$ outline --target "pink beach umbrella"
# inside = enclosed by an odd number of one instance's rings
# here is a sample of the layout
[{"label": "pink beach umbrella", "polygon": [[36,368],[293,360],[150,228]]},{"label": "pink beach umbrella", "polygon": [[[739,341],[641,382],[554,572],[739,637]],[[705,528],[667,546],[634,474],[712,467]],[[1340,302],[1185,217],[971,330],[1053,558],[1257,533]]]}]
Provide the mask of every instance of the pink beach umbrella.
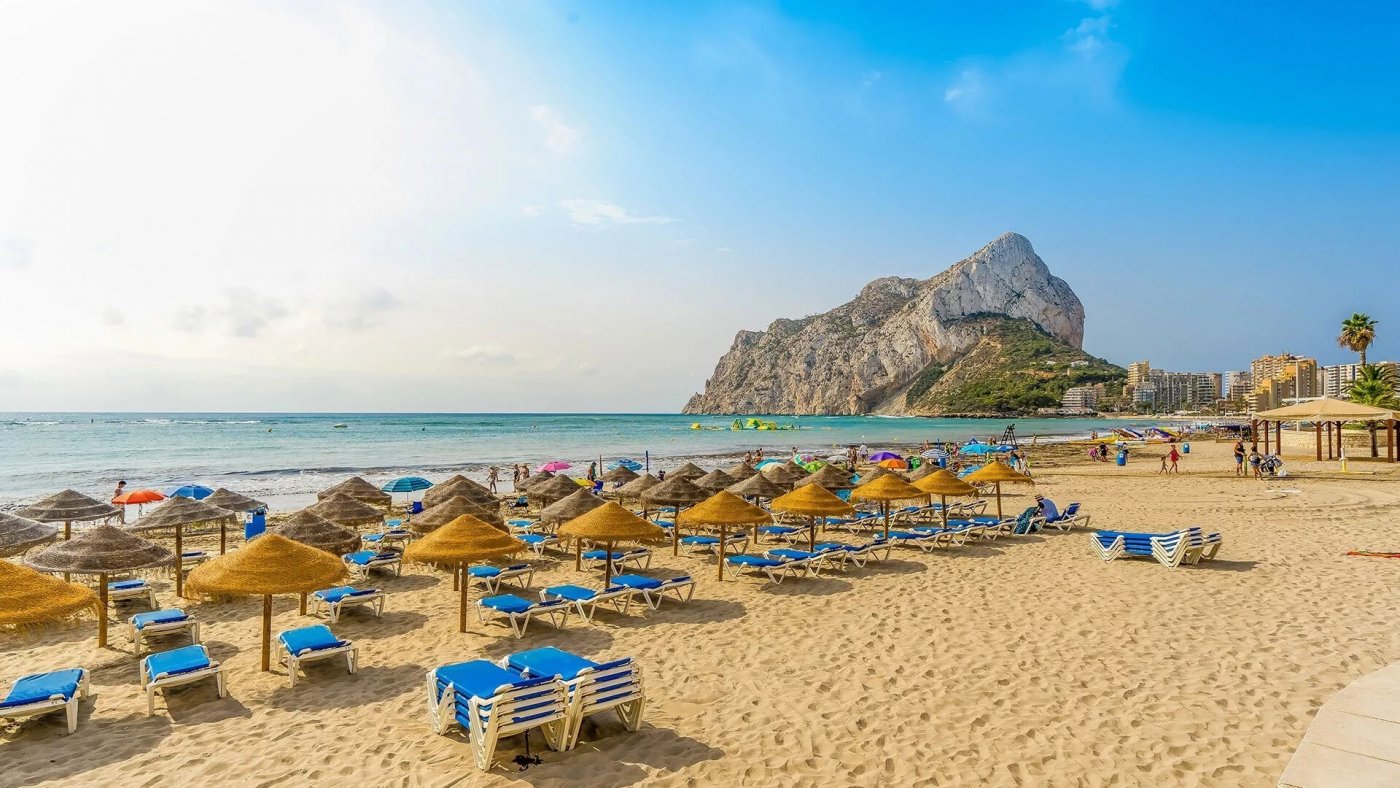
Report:
[{"label": "pink beach umbrella", "polygon": [[536,470],[537,473],[547,471],[553,473],[557,473],[571,468],[570,463],[563,461],[553,461],[539,466]]}]

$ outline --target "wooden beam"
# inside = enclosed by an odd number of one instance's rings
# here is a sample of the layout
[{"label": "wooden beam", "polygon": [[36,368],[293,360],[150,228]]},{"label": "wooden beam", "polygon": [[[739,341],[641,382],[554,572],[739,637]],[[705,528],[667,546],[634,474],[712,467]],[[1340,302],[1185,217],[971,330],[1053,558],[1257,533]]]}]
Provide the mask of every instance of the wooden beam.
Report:
[{"label": "wooden beam", "polygon": [[1321,423],[1315,421],[1316,451],[1316,461],[1322,461],[1322,440]]}]

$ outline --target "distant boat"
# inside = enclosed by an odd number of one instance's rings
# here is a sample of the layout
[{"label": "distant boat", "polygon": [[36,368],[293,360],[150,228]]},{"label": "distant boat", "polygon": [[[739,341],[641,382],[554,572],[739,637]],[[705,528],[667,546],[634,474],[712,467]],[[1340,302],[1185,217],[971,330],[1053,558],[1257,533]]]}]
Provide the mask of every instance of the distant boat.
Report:
[{"label": "distant boat", "polygon": [[338,423],[331,426],[336,429],[343,429],[348,428],[348,425],[343,423]]}]

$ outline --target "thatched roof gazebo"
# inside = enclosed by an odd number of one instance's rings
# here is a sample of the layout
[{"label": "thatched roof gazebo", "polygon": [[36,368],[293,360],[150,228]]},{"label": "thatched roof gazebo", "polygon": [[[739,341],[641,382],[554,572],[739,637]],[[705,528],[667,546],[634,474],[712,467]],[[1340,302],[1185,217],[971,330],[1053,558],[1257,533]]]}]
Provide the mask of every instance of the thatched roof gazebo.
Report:
[{"label": "thatched roof gazebo", "polygon": [[1326,397],[1322,397],[1275,409],[1255,413],[1251,420],[1251,432],[1256,442],[1259,429],[1263,427],[1264,453],[1269,455],[1271,444],[1271,424],[1274,434],[1273,453],[1281,453],[1282,427],[1285,422],[1308,422],[1314,425],[1316,443],[1316,460],[1323,460],[1323,437],[1325,424],[1327,459],[1334,459],[1334,441],[1337,458],[1342,456],[1342,426],[1347,422],[1379,423],[1384,425],[1387,433],[1387,463],[1396,461],[1396,413],[1387,409]]},{"label": "thatched roof gazebo", "polygon": [[826,464],[816,472],[799,481],[796,486],[802,486],[810,484],[816,484],[829,491],[853,489],[857,486],[852,480],[852,474],[842,470],[831,464]]},{"label": "thatched roof gazebo", "polygon": [[232,512],[246,512],[266,509],[267,505],[261,501],[229,490],[225,488],[219,488],[202,502]]},{"label": "thatched roof gazebo", "polygon": [[[582,541],[587,541],[604,544],[606,553],[611,554],[617,542],[656,542],[664,540],[665,534],[662,528],[637,516],[614,501],[607,503],[561,525],[557,532],[558,536],[575,539],[576,571],[581,568]],[[612,560],[604,561],[604,589],[610,587]]]},{"label": "thatched roof gazebo", "polygon": [[7,561],[0,561],[0,629],[14,629],[25,630],[50,622],[88,613],[98,616],[99,597],[89,588]]},{"label": "thatched roof gazebo", "polygon": [[890,502],[897,500],[927,500],[930,495],[893,474],[887,474],[854,488],[851,493],[851,500],[879,501],[884,521],[884,535],[888,539],[889,531]]},{"label": "thatched roof gazebo", "polygon": [[367,481],[359,476],[354,476],[346,480],[317,493],[318,500],[325,500],[338,495],[343,495],[371,506],[389,507],[392,503],[392,496]]},{"label": "thatched roof gazebo", "polygon": [[454,496],[417,515],[410,517],[407,524],[409,528],[420,534],[429,533],[463,515],[468,515],[488,523],[502,532],[509,532],[499,512],[494,509],[489,510],[461,496]]},{"label": "thatched roof gazebo", "polygon": [[105,521],[120,516],[121,510],[111,504],[100,501],[73,490],[67,489],[49,496],[35,503],[18,510],[15,514],[35,521],[49,523],[64,523],[64,540],[72,537],[71,525],[75,522],[86,522]]},{"label": "thatched roof gazebo", "polygon": [[208,522],[217,523],[220,531],[220,554],[226,553],[226,526],[237,518],[237,514],[192,498],[173,497],[162,503],[126,529],[132,531],[143,532],[171,528],[175,536],[175,553],[177,558],[176,577],[176,595],[183,597],[183,528],[187,525]]},{"label": "thatched roof gazebo", "polygon": [[63,530],[59,527],[11,514],[0,512],[0,557],[17,555],[32,547],[55,539]]},{"label": "thatched roof gazebo", "polygon": [[562,474],[530,487],[527,493],[530,502],[540,505],[547,505],[568,496],[581,489],[580,485],[572,478]]},{"label": "thatched roof gazebo", "polygon": [[725,472],[736,480],[741,480],[749,478],[760,472],[749,462],[740,462],[729,468],[725,469]]},{"label": "thatched roof gazebo", "polygon": [[770,481],[786,489],[790,489],[800,481],[806,478],[808,474],[791,463],[783,463],[766,466],[761,472]]},{"label": "thatched roof gazebo", "polygon": [[494,506],[498,503],[498,499],[490,493],[489,489],[462,475],[458,474],[436,485],[425,492],[422,501],[424,508],[431,508],[447,501],[455,497],[462,497],[479,504],[485,507],[489,503]]},{"label": "thatched roof gazebo", "polygon": [[728,487],[727,491],[744,497],[770,500],[782,495],[786,492],[785,488],[771,481],[761,473],[755,473],[747,478],[736,482]]},{"label": "thatched roof gazebo", "polygon": [[678,519],[682,509],[685,505],[698,503],[710,496],[707,492],[697,487],[683,476],[672,476],[642,493],[641,499],[645,502],[661,505],[669,504],[675,506],[677,517],[673,520],[672,535],[673,555],[678,555],[679,525]]},{"label": "thatched roof gazebo", "polygon": [[609,484],[625,484],[641,477],[636,472],[622,465],[618,466],[601,475],[601,480]]},{"label": "thatched roof gazebo", "polygon": [[168,549],[121,529],[108,525],[98,525],[67,541],[54,544],[27,558],[25,564],[39,571],[94,575],[98,576],[99,620],[98,647],[105,647],[107,640],[107,576],[176,563],[178,568],[178,557]]},{"label": "thatched roof gazebo", "polygon": [[980,484],[991,483],[995,484],[998,519],[1002,519],[1001,484],[1005,482],[1027,484],[1034,484],[1033,478],[1018,472],[1001,460],[994,460],[966,476],[963,480],[972,484]]},{"label": "thatched roof gazebo", "polygon": [[826,517],[837,516],[847,516],[854,513],[854,507],[820,484],[810,483],[796,486],[793,491],[776,498],[770,503],[770,508],[775,511],[809,518],[810,549],[815,550],[815,539],[818,517],[824,522]]},{"label": "thatched roof gazebo", "polygon": [[720,542],[717,552],[718,560],[717,578],[722,582],[725,562],[724,545],[729,527],[756,526],[773,523],[769,512],[746,501],[730,492],[720,491],[688,510],[676,516],[676,530],[683,524],[689,526],[712,526],[718,529]]},{"label": "thatched roof gazebo", "polygon": [[311,512],[339,525],[353,528],[365,525],[374,525],[382,523],[384,515],[382,511],[358,500],[342,494],[336,494],[321,499],[319,502],[307,508]]},{"label": "thatched roof gazebo", "polygon": [[693,484],[703,490],[713,493],[721,491],[736,483],[738,480],[721,470],[713,470],[703,476],[693,480]]},{"label": "thatched roof gazebo", "polygon": [[215,558],[193,570],[190,575],[188,586],[193,593],[209,596],[263,596],[261,670],[270,671],[270,656],[272,596],[283,594],[301,595],[303,611],[305,595],[314,591],[332,587],[346,579],[348,571],[343,561],[337,556],[277,534],[265,533],[238,550]]},{"label": "thatched roof gazebo", "polygon": [[947,496],[964,496],[977,495],[976,487],[958,478],[951,470],[940,469],[913,482],[914,486],[931,495],[938,495],[940,499],[943,528],[948,528]]},{"label": "thatched roof gazebo", "polygon": [[471,563],[517,554],[526,549],[525,544],[500,531],[489,524],[469,515],[463,515],[442,526],[409,545],[404,551],[404,560],[413,562],[451,566],[460,591],[459,632],[466,632],[468,600],[470,583],[465,571]]},{"label": "thatched roof gazebo", "polygon": [[543,523],[560,523],[577,518],[590,511],[603,505],[605,501],[582,487],[569,495],[545,507],[539,514],[539,521]]},{"label": "thatched roof gazebo", "polygon": [[703,476],[708,472],[691,462],[688,461],[675,469],[667,473],[667,479],[676,478],[687,478],[693,480]]},{"label": "thatched roof gazebo", "polygon": [[336,524],[304,508],[292,514],[286,522],[267,531],[337,556],[342,556],[356,551],[361,543],[361,535],[356,531]]},{"label": "thatched roof gazebo", "polygon": [[550,479],[554,478],[555,474],[549,471],[542,471],[520,481],[515,486],[516,492],[524,492],[528,493],[531,488]]}]

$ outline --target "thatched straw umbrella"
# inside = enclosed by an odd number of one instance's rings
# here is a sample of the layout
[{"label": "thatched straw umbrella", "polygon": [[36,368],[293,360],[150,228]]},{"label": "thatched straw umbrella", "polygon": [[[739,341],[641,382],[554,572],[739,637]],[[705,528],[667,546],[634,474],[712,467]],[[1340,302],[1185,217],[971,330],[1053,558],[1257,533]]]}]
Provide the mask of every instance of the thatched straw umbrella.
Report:
[{"label": "thatched straw umbrella", "polygon": [[693,484],[703,490],[713,493],[721,491],[736,483],[738,480],[721,470],[714,470],[697,479],[692,480]]},{"label": "thatched straw umbrella", "polygon": [[67,489],[47,497],[16,512],[19,516],[43,523],[64,523],[64,539],[70,539],[72,535],[72,523],[102,521],[108,520],[121,514],[121,510],[111,504],[102,502],[70,489]]},{"label": "thatched straw umbrella", "polygon": [[851,494],[852,500],[872,500],[880,503],[884,521],[885,537],[888,538],[889,530],[890,502],[897,500],[928,499],[929,494],[912,485],[893,474],[887,474],[855,488]]},{"label": "thatched straw umbrella", "polygon": [[749,525],[756,526],[773,523],[769,512],[746,501],[730,492],[721,491],[676,517],[677,530],[683,524],[690,526],[712,526],[718,528],[720,543],[718,551],[718,580],[723,581],[725,558],[724,544],[728,528]]},{"label": "thatched straw umbrella", "polygon": [[495,509],[489,510],[461,496],[454,496],[408,519],[408,527],[420,534],[429,533],[463,515],[468,515],[484,521],[503,532],[509,532],[504,521]]},{"label": "thatched straw umbrella", "polygon": [[11,562],[0,561],[0,628],[27,629],[48,622],[67,618],[86,612],[98,613],[99,599],[90,588],[60,579]]},{"label": "thatched straw umbrella", "polygon": [[293,513],[284,523],[266,532],[285,537],[292,540],[327,552],[338,557],[354,552],[361,545],[361,536],[357,531],[341,526],[306,509]]},{"label": "thatched straw umbrella", "polygon": [[392,503],[392,496],[376,487],[361,477],[355,476],[340,483],[332,486],[316,494],[319,500],[324,500],[337,495],[343,495],[366,504],[374,506],[389,507]]},{"label": "thatched straw umbrella", "polygon": [[530,502],[541,505],[547,505],[568,496],[581,489],[577,482],[572,478],[565,475],[558,475],[541,483],[531,486],[527,493]]},{"label": "thatched straw umbrella", "polygon": [[26,564],[40,571],[98,575],[99,617],[98,647],[104,647],[107,642],[107,619],[108,575],[169,564],[177,558],[170,550],[123,530],[107,525],[99,525],[70,540],[52,545],[26,559]]},{"label": "thatched straw umbrella", "polygon": [[206,522],[217,522],[220,530],[220,554],[226,553],[226,528],[228,523],[236,519],[236,514],[192,498],[174,497],[161,504],[127,530],[142,532],[168,528],[173,528],[175,535],[175,575],[177,596],[183,597],[183,526]]},{"label": "thatched straw umbrella", "polygon": [[339,525],[353,528],[363,525],[380,524],[383,520],[383,512],[370,505],[345,495],[337,494],[321,499],[319,502],[307,508],[307,510]]},{"label": "thatched straw umbrella", "polygon": [[667,478],[686,478],[692,480],[699,478],[705,475],[706,471],[693,463],[688,461],[674,470],[667,473]]},{"label": "thatched straw umbrella", "polygon": [[737,480],[747,479],[759,473],[759,471],[751,464],[747,462],[741,462],[729,468],[725,469],[726,473]]},{"label": "thatched straw umbrella", "polygon": [[188,586],[193,593],[209,596],[263,596],[261,670],[270,671],[270,654],[272,603],[272,595],[291,594],[304,595],[314,591],[331,587],[344,580],[349,574],[344,562],[337,556],[277,534],[265,533],[240,550],[215,558],[193,570],[190,575]]},{"label": "thatched straw umbrella", "polygon": [[217,488],[215,492],[203,501],[204,503],[233,512],[248,512],[267,508],[266,503],[224,488]]},{"label": "thatched straw umbrella", "polygon": [[854,507],[842,500],[822,485],[813,483],[799,485],[791,492],[774,499],[770,505],[773,510],[805,517],[809,519],[810,539],[810,549],[815,550],[815,539],[817,527],[817,518],[825,518],[831,516],[846,516],[854,513]]},{"label": "thatched straw umbrella", "polygon": [[[576,571],[581,567],[582,540],[604,544],[606,553],[610,556],[617,542],[656,542],[664,540],[664,531],[656,525],[637,516],[614,501],[605,504],[560,526],[558,536],[575,539]],[[612,561],[607,559],[604,563],[604,590],[610,586]]]},{"label": "thatched straw umbrella", "polygon": [[975,487],[959,478],[949,470],[940,469],[921,478],[914,482],[914,486],[927,493],[940,496],[940,506],[944,528],[948,528],[947,496],[956,496],[975,495],[977,491]]},{"label": "thatched straw umbrella", "polygon": [[1005,482],[1035,485],[1033,479],[1027,475],[1017,472],[1004,462],[999,460],[994,460],[968,475],[963,480],[973,484],[994,483],[996,492],[998,520],[1002,518],[1001,484]]},{"label": "thatched straw umbrella", "polygon": [[891,471],[881,466],[876,465],[857,479],[857,485],[864,485],[885,476],[896,475]]},{"label": "thatched straw umbrella", "polygon": [[409,545],[405,550],[404,559],[415,562],[451,566],[460,589],[459,632],[466,632],[469,580],[465,574],[470,563],[516,554],[524,550],[526,545],[486,523],[469,515],[462,515]]},{"label": "thatched straw umbrella", "polygon": [[852,474],[828,463],[816,472],[799,481],[797,486],[816,484],[833,493],[838,490],[852,489],[857,486],[852,480]]},{"label": "thatched straw umbrella", "polygon": [[496,497],[487,488],[459,474],[453,476],[429,489],[423,496],[422,503],[424,508],[431,508],[447,501],[454,497],[461,497],[484,505],[488,501],[494,505],[497,501]]},{"label": "thatched straw umbrella", "polygon": [[624,484],[640,478],[638,474],[625,466],[620,465],[612,469],[601,475],[601,480],[609,484]]},{"label": "thatched straw umbrella", "polygon": [[643,501],[661,505],[670,504],[676,507],[676,516],[673,520],[672,535],[673,555],[678,555],[679,523],[679,515],[683,506],[698,503],[706,499],[709,495],[682,476],[673,476],[643,492],[641,497]]},{"label": "thatched straw umbrella", "polygon": [[807,477],[807,473],[789,462],[777,465],[770,465],[761,472],[764,476],[774,483],[785,488],[790,489],[799,481]]},{"label": "thatched straw umbrella", "polygon": [[11,514],[0,512],[0,557],[10,556],[22,553],[30,547],[52,540],[63,530],[59,527]]},{"label": "thatched straw umbrella", "polygon": [[605,501],[587,490],[581,488],[545,508],[539,514],[540,523],[560,523],[574,519],[603,505]]},{"label": "thatched straw umbrella", "polygon": [[643,493],[661,483],[659,479],[647,473],[616,489],[605,494],[617,500],[626,500],[633,497],[642,505],[642,519],[649,519],[649,507],[642,497]]},{"label": "thatched straw umbrella", "polygon": [[787,492],[781,485],[776,484],[760,473],[756,473],[745,479],[738,481],[726,488],[729,492],[742,496],[761,499],[773,499]]},{"label": "thatched straw umbrella", "polygon": [[514,486],[517,492],[524,492],[528,493],[530,489],[539,484],[554,478],[555,474],[549,471],[542,471],[534,475],[526,478]]}]

